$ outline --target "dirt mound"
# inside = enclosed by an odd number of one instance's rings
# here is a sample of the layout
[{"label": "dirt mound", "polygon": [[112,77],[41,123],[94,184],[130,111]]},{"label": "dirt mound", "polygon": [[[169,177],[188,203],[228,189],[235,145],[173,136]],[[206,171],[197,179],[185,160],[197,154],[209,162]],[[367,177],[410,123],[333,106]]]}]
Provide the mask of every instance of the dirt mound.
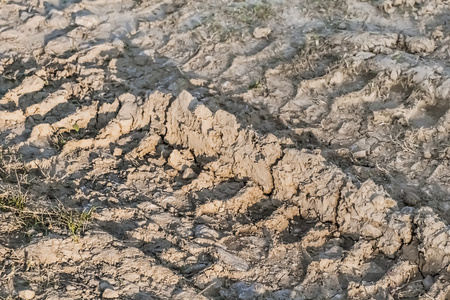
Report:
[{"label": "dirt mound", "polygon": [[0,232],[1,296],[34,299],[447,299],[450,267],[450,169],[449,164],[450,92],[448,1],[303,1],[104,1],[90,1],[6,1],[0,8],[0,135]]}]

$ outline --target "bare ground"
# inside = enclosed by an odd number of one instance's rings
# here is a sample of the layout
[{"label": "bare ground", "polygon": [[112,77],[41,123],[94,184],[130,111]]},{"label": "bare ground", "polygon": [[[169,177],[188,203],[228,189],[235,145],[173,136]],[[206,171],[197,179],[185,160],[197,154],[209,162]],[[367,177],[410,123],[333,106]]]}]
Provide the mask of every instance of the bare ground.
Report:
[{"label": "bare ground", "polygon": [[450,299],[450,137],[450,16],[448,0],[336,1],[135,1],[119,0],[16,1],[0,0],[0,205],[0,297],[32,299]]}]

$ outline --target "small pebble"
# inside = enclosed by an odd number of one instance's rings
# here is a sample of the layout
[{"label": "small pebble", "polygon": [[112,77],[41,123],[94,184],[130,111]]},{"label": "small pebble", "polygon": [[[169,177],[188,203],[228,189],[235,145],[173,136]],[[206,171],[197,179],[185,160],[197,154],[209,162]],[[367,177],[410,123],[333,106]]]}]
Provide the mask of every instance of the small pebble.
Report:
[{"label": "small pebble", "polygon": [[342,23],[338,24],[338,29],[339,29],[343,30],[347,28],[347,25],[345,23]]},{"label": "small pebble", "polygon": [[220,248],[217,248],[217,252],[219,256],[220,259],[226,264],[230,266],[239,271],[244,271],[242,272],[248,271],[250,267],[248,263],[243,259]]},{"label": "small pebble", "polygon": [[123,150],[119,148],[115,148],[113,152],[113,155],[117,157],[122,155],[123,151]]},{"label": "small pebble", "polygon": [[33,299],[35,296],[35,292],[31,290],[24,290],[19,292],[19,297],[20,299],[24,299],[28,300],[29,299]]},{"label": "small pebble", "polygon": [[426,291],[430,289],[434,282],[433,279],[433,277],[429,275],[428,275],[424,278],[422,283]]},{"label": "small pebble", "polygon": [[108,289],[105,290],[102,295],[103,298],[110,299],[118,298],[119,296],[118,292],[108,288]]},{"label": "small pebble", "polygon": [[196,177],[198,175],[190,168],[186,168],[184,172],[183,173],[182,178],[185,179],[192,179]]},{"label": "small pebble", "polygon": [[260,39],[267,38],[271,32],[271,29],[269,28],[259,28],[259,27],[255,29],[253,35],[255,38]]},{"label": "small pebble", "polygon": [[364,150],[360,151],[358,151],[353,153],[353,157],[356,158],[363,158],[367,156],[367,152]]}]

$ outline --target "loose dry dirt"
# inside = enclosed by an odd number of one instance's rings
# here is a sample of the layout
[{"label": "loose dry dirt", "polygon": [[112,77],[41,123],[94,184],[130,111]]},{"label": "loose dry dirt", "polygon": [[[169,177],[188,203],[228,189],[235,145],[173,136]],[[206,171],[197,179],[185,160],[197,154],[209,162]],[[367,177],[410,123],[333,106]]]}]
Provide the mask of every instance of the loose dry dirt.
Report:
[{"label": "loose dry dirt", "polygon": [[221,1],[41,0],[1,0],[0,7],[0,145],[2,152],[0,188],[6,192],[18,187],[28,195],[27,209],[45,209],[59,205],[82,212],[95,207],[93,218],[78,238],[61,229],[41,230],[18,223],[16,211],[0,211],[0,298],[9,299],[258,299],[450,299],[450,115],[450,6],[447,0],[317,1],[273,0]]}]

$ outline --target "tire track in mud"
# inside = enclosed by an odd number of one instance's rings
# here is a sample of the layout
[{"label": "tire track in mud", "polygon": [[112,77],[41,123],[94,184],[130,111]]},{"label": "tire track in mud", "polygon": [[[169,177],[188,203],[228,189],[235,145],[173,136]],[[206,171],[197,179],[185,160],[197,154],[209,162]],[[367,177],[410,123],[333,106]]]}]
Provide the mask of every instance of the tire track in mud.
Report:
[{"label": "tire track in mud", "polygon": [[[389,198],[382,188],[369,181],[364,183],[359,189],[350,182],[342,172],[336,168],[329,171],[330,175],[326,175],[327,166],[322,166],[316,171],[313,166],[325,160],[320,155],[289,149],[274,168],[278,174],[275,178],[275,191],[272,197],[281,201],[297,202],[298,207],[282,208],[280,212],[269,217],[256,227],[265,228],[276,231],[283,231],[290,224],[285,220],[300,215],[304,219],[317,218],[325,222],[337,223],[339,233],[350,235],[355,235],[355,239],[361,239],[361,233],[365,238],[374,241],[373,246],[389,257],[394,255],[401,247],[410,243],[412,239],[413,218],[417,223],[422,218],[435,218],[429,209],[422,209],[412,214],[407,210],[399,211],[395,201]],[[221,145],[220,140],[215,143],[203,142],[197,134],[203,130],[202,136],[221,136],[224,140],[228,139],[227,135],[220,132],[221,125],[217,125],[219,133],[214,132],[217,124],[213,121],[217,115],[209,115],[204,106],[183,92],[172,105],[168,112],[173,120],[177,120],[175,134],[170,131],[171,121],[168,121],[168,134],[167,141],[181,145],[193,151],[195,155],[209,154],[214,156],[218,153],[209,147],[213,145]],[[413,262],[397,264],[392,271],[396,276],[414,277],[414,273],[420,270]],[[223,211],[227,204],[214,201],[200,207],[200,214]],[[271,192],[271,186],[267,187],[268,180],[261,179],[258,175],[266,173],[264,171],[249,177],[261,186],[260,195],[264,192]],[[356,285],[354,290],[350,290],[349,294],[364,297],[370,296],[363,292],[364,288]],[[383,279],[379,285],[370,285],[373,294],[382,293],[384,282],[388,279]],[[228,168],[232,170],[241,168],[242,162],[230,161]],[[425,258],[420,268],[430,268],[436,267],[436,262],[427,263]],[[423,244],[419,240],[419,248],[425,253],[434,246]],[[232,200],[234,209],[247,205]],[[218,156],[218,160],[227,161],[226,152]],[[245,191],[240,197],[240,201],[248,201]],[[210,181],[217,177],[215,169],[211,169],[214,174],[209,176]],[[437,267],[434,272],[445,268],[445,264]],[[293,162],[298,162],[298,168],[292,168]],[[286,184],[281,181],[285,178],[289,178]],[[224,149],[228,149],[229,145],[224,143]],[[209,124],[209,128],[202,128],[205,124]],[[241,155],[234,153],[235,159]],[[405,279],[395,279],[405,283]],[[296,189],[305,190],[303,194]],[[178,114],[174,111],[181,108]],[[222,168],[224,163],[218,163]],[[187,190],[192,191],[192,185]],[[354,216],[359,216],[359,222]],[[321,185],[316,182],[324,181]],[[204,182],[200,187],[205,188]],[[250,200],[251,205],[256,201]],[[215,113],[221,115],[220,110]],[[205,177],[198,177],[203,181]],[[329,190],[336,186],[336,190]],[[325,189],[328,193],[323,195]],[[188,112],[189,108],[194,112]],[[233,171],[239,175],[239,171]],[[170,136],[176,134],[175,138]],[[248,173],[242,176],[247,177]],[[392,287],[392,283],[387,284]]]},{"label": "tire track in mud", "polygon": [[[264,228],[269,231],[282,232],[289,226],[289,221],[298,215],[305,219],[317,219],[337,225],[337,232],[352,236],[356,239],[365,239],[372,240],[372,246],[390,257],[411,241],[413,214],[400,212],[396,207],[395,201],[389,199],[383,189],[370,182],[363,183],[359,191],[336,166],[330,170],[324,164],[325,159],[316,153],[287,149],[281,158],[281,149],[272,138],[272,147],[279,148],[279,156],[266,163],[255,164],[253,159],[248,160],[243,157],[241,161],[236,161],[241,150],[227,154],[211,147],[223,145],[224,149],[232,148],[233,144],[241,145],[246,154],[257,153],[264,153],[264,144],[255,148],[254,141],[256,133],[249,133],[245,130],[237,131],[238,125],[234,116],[219,110],[214,114],[184,91],[170,106],[165,117],[167,132],[164,137],[169,144],[180,145],[193,151],[194,156],[218,157],[216,161],[210,162],[203,167],[209,174],[201,175],[188,186],[181,189],[191,193],[198,189],[212,188],[215,182],[237,177],[250,178],[261,187],[244,191],[228,203],[217,201],[206,203],[198,208],[197,217],[207,214],[215,214],[220,211],[227,211],[245,213],[246,208],[258,203],[264,193],[271,193],[275,182],[275,192],[270,196],[282,202],[290,202],[287,207],[283,205],[272,214],[258,223],[240,229],[239,232],[257,232]],[[410,278],[412,273],[418,274],[418,266],[412,263],[396,265],[398,276],[406,276]],[[128,123],[123,118],[127,110],[135,111],[135,107],[123,105],[116,118],[110,124]],[[149,98],[142,106],[149,107],[148,103],[169,103],[170,96],[158,95]],[[181,159],[181,171],[183,167],[183,156],[171,154],[168,161],[177,170],[176,161]],[[141,114],[130,113],[129,116],[146,116],[155,117],[151,109]],[[372,286],[374,295],[386,291],[381,282],[380,287]],[[128,129],[139,126],[139,120],[131,120]],[[273,177],[270,168],[277,161],[277,165],[273,167],[277,177],[268,179],[263,176]],[[362,293],[363,288],[356,285],[355,289],[348,293]],[[147,146],[148,139],[144,139],[144,144],[138,145],[141,150],[152,146]],[[424,214],[427,218],[431,211],[423,210],[416,215]],[[215,143],[209,141],[210,137],[221,137]],[[166,109],[160,109],[158,121],[165,118],[160,115]],[[115,135],[106,140],[116,141],[119,136]],[[242,173],[241,169],[254,171],[250,173]],[[398,279],[403,286],[407,279]],[[429,248],[419,242],[419,247]],[[293,167],[293,162],[298,162],[298,166]],[[425,261],[424,268],[430,268]],[[337,190],[329,190],[334,185]],[[437,269],[427,271],[437,273]],[[360,216],[359,223],[355,216]],[[241,139],[235,137],[240,136],[242,141],[235,143]],[[277,151],[266,151],[272,154]],[[123,130],[121,134],[129,133]],[[444,266],[437,266],[439,270]],[[287,183],[282,182],[288,178]]]},{"label": "tire track in mud", "polygon": [[[415,56],[397,49],[400,37],[377,36],[380,44],[367,44],[368,37],[355,35],[341,39],[358,49],[327,71],[290,77],[289,64],[296,63],[295,58],[273,63],[277,39],[252,57],[261,63],[261,70],[233,82],[234,67],[250,68],[246,55],[237,56],[218,77],[208,81],[208,66],[196,72],[191,60],[178,69],[175,55],[184,46],[174,37],[156,51],[174,53],[172,58],[157,55],[138,57],[144,49],[105,44],[57,63],[55,78],[68,78],[69,86],[58,82],[52,87],[41,86],[50,75],[32,76],[1,99],[3,106],[13,105],[10,98],[31,96],[30,104],[19,103],[20,109],[3,111],[2,135],[29,160],[29,166],[49,169],[49,176],[61,177],[73,196],[63,198],[70,205],[98,204],[102,209],[97,218],[98,232],[89,233],[80,247],[70,251],[54,246],[55,240],[50,238],[25,247],[35,260],[55,265],[56,261],[45,261],[52,255],[62,261],[92,260],[101,271],[88,269],[91,275],[77,279],[80,284],[97,277],[121,289],[123,294],[138,298],[140,294],[168,298],[177,294],[181,298],[205,297],[238,298],[243,290],[251,290],[254,297],[260,295],[309,299],[388,297],[400,298],[415,297],[445,297],[449,251],[446,243],[450,234],[448,228],[430,208],[411,209],[399,200],[398,186],[389,181],[382,186],[369,180],[375,173],[370,154],[387,146],[368,141],[372,134],[377,141],[385,139],[374,127],[386,123],[390,131],[406,126],[412,140],[400,137],[390,151],[414,147],[415,135],[434,136],[428,147],[447,140],[439,126],[447,127],[448,106],[438,104],[448,98],[447,71],[431,67],[427,58],[413,64]],[[49,139],[60,134],[74,139],[53,150]],[[77,97],[71,116],[53,109],[62,103],[73,101]],[[139,274],[144,281],[154,279],[150,286],[138,289],[132,274]],[[77,75],[63,73],[66,65],[78,65]],[[434,283],[430,288],[416,282],[431,277]],[[439,181],[445,173],[445,165],[433,177]],[[249,92],[241,93],[256,80],[261,81]],[[431,93],[437,101],[429,103],[423,96]],[[70,296],[61,285],[54,293]],[[346,48],[330,48],[323,55]],[[93,282],[89,287],[95,291],[99,283]],[[81,258],[74,258],[76,250],[82,252]],[[43,89],[48,96],[36,96]],[[81,129],[80,135],[74,129],[75,124]],[[98,290],[88,297],[99,297]],[[179,34],[181,42],[189,36]],[[180,290],[164,288],[177,285]],[[282,87],[282,81],[294,84]],[[418,153],[412,148],[412,160]],[[89,253],[88,248],[96,249],[97,253]],[[29,81],[37,80],[35,89]],[[377,98],[388,99],[377,104]],[[420,129],[423,118],[426,126]],[[245,49],[252,49],[250,42]]]}]

